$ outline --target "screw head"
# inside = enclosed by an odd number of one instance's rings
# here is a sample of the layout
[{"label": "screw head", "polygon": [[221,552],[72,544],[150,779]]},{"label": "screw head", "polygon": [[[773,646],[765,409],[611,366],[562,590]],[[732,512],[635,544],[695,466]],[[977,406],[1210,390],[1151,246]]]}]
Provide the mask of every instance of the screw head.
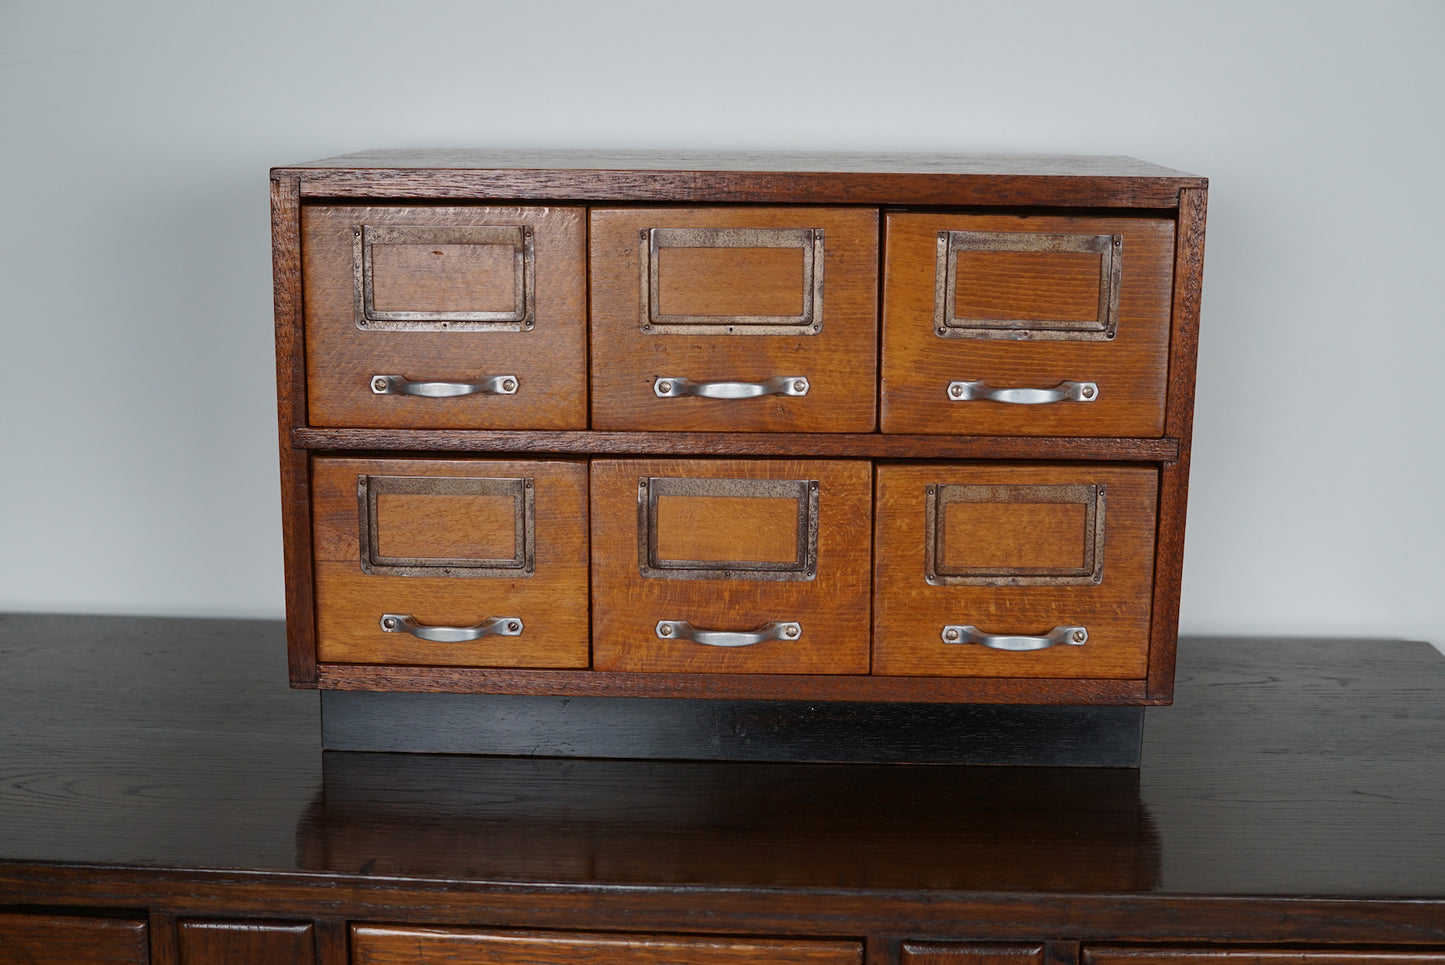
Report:
[{"label": "screw head", "polygon": [[785,635],[790,638],[796,638],[799,634],[799,628],[796,626],[789,626],[785,628]]},{"label": "screw head", "polygon": [[665,637],[671,636],[673,632],[672,626],[668,624],[659,625],[657,632],[660,636]]},{"label": "screw head", "polygon": [[670,394],[673,388],[671,381],[664,380],[657,383],[657,391],[664,394]]},{"label": "screw head", "polygon": [[386,630],[390,631],[395,629],[397,625],[397,621],[394,618],[389,617],[382,619],[382,627]]},{"label": "screw head", "polygon": [[389,387],[389,381],[384,377],[377,377],[373,379],[372,386],[375,391],[379,392],[383,392]]},{"label": "screw head", "polygon": [[949,388],[949,395],[955,398],[962,397],[964,390],[962,385],[954,385]]},{"label": "screw head", "polygon": [[1085,399],[1092,399],[1096,393],[1096,389],[1092,386],[1083,386],[1081,393]]},{"label": "screw head", "polygon": [[956,642],[960,636],[959,631],[955,629],[947,629],[944,634],[944,639],[949,642]]},{"label": "screw head", "polygon": [[515,620],[507,622],[506,627],[509,632],[514,633],[519,632],[521,628],[520,622]]},{"label": "screw head", "polygon": [[503,390],[507,392],[513,392],[516,390],[517,384],[515,379],[508,378],[503,380],[502,385]]},{"label": "screw head", "polygon": [[801,393],[807,391],[808,384],[805,379],[796,379],[792,385],[793,391]]},{"label": "screw head", "polygon": [[1086,637],[1085,631],[1081,629],[1077,629],[1073,631],[1072,636],[1073,640],[1077,643],[1081,643],[1085,641]]}]

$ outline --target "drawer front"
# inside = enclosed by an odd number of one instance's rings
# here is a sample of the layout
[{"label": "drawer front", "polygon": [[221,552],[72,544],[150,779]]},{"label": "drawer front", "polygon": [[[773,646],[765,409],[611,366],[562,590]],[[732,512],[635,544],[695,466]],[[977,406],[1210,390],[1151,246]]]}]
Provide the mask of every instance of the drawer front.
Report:
[{"label": "drawer front", "polygon": [[1161,437],[1167,378],[1174,231],[1169,220],[891,213],[886,216],[881,409],[882,430],[901,433]]},{"label": "drawer front", "polygon": [[862,965],[862,944],[848,941],[715,938],[585,933],[490,932],[459,929],[392,927],[353,925],[351,946],[353,965],[423,965],[429,963],[508,965],[712,965]]},{"label": "drawer front", "polygon": [[1151,466],[954,464],[880,466],[877,473],[874,674],[904,675],[1108,678],[1137,679],[1146,675],[1151,610],[1157,475]]},{"label": "drawer front", "polygon": [[316,426],[411,428],[570,429],[586,427],[585,211],[581,208],[308,206],[302,209],[304,300],[309,421]]},{"label": "drawer front", "polygon": [[595,209],[590,214],[593,428],[613,430],[808,431],[867,432],[875,427],[877,260],[877,212],[871,209],[787,208],[665,209]]},{"label": "drawer front", "polygon": [[579,461],[546,461],[359,459],[319,456],[312,460],[313,520],[318,658],[324,662],[513,667],[586,667],[588,662],[587,466]]},{"label": "drawer front", "polygon": [[603,460],[592,463],[593,621],[594,666],[598,670],[749,673],[868,673],[871,466],[855,461]]},{"label": "drawer front", "polygon": [[120,919],[90,918],[32,914],[0,914],[0,962],[30,965],[145,965],[150,960],[148,930],[145,922]]}]

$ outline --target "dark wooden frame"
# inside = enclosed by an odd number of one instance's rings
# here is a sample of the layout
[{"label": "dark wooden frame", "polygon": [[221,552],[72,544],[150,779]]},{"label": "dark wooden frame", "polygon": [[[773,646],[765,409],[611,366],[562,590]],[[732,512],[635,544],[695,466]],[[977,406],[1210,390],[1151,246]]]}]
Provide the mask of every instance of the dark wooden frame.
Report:
[{"label": "dark wooden frame", "polygon": [[[1190,454],[1208,180],[1126,158],[893,155],[524,153],[518,152],[371,152],[271,171],[281,463],[291,685],[329,689],[450,690],[521,694],[1034,703],[1165,704],[1172,700]],[[1015,208],[1145,214],[1176,219],[1176,244],[1165,427],[1161,438],[1040,438],[846,434],[665,433],[388,430],[314,428],[307,425],[299,231],[301,206],[308,201],[374,199],[503,202],[729,204],[833,204],[943,208]],[[780,676],[647,675],[583,671],[456,669],[316,664],[307,463],[311,451],[398,451],[622,455],[712,454],[923,459],[1044,459],[1148,462],[1160,466],[1161,479],[1147,678],[1138,680]]]}]

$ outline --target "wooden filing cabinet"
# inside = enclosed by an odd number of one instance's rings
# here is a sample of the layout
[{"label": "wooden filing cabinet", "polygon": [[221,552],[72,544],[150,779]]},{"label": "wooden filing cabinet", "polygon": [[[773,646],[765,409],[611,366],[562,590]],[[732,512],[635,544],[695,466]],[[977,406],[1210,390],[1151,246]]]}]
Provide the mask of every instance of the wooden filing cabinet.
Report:
[{"label": "wooden filing cabinet", "polygon": [[688,696],[821,700],[1084,705],[1168,703],[1172,696],[1207,182],[1125,158],[380,153],[346,156],[272,171],[280,429],[291,683],[328,689],[590,696]]}]

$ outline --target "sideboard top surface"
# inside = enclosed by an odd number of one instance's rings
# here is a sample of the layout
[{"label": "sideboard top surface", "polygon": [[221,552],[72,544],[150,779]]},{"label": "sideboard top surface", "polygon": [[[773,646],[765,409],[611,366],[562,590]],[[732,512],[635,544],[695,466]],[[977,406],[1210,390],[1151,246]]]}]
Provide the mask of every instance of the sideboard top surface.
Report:
[{"label": "sideboard top surface", "polygon": [[1092,206],[1177,208],[1180,190],[1207,188],[1207,179],[1123,156],[741,152],[645,152],[494,150],[385,150],[362,152],[275,168],[272,179],[297,181],[301,197],[483,198],[568,201],[662,201],[693,203],[775,203]]},{"label": "sideboard top surface", "polygon": [[685,885],[758,895],[864,892],[939,896],[1020,895],[1282,897],[1445,900],[1445,662],[1425,643],[1257,639],[1186,639],[1181,646],[1175,706],[1149,709],[1142,769],[1118,770],[641,762],[322,753],[318,748],[318,694],[285,689],[283,627],[270,621],[11,615],[0,619],[0,905],[46,866],[71,894],[90,874],[186,870],[199,875],[278,874],[351,887],[444,880],[475,888],[518,885],[587,890]]}]

